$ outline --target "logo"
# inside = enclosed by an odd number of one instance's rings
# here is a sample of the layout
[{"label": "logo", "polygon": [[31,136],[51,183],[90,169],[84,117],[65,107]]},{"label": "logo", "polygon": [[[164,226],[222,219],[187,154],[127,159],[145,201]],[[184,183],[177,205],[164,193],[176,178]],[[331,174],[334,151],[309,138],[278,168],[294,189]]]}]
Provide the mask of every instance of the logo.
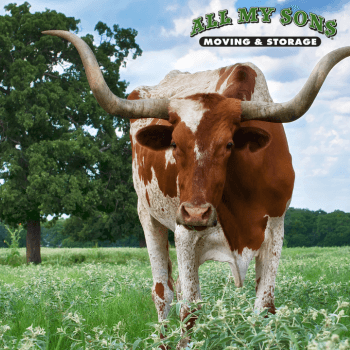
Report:
[{"label": "logo", "polygon": [[[273,47],[280,46],[319,46],[322,40],[318,37],[202,37],[199,42],[201,46],[269,46]],[[281,25],[286,26],[292,23],[299,27],[303,27],[308,24],[309,29],[325,35],[328,38],[333,38],[337,33],[337,21],[334,19],[326,21],[324,17],[318,15],[310,12],[309,14],[294,5],[280,11],[280,17],[279,21]],[[215,13],[205,14],[205,21],[202,16],[192,20],[192,30],[189,36],[193,37],[208,30],[219,28],[224,26],[233,25],[232,18],[228,16],[228,10],[220,10],[215,18]],[[238,8],[238,15],[237,24],[259,23],[260,21],[267,24],[271,23],[271,15],[276,12],[276,8],[270,7],[251,7],[248,11],[247,8]]]}]

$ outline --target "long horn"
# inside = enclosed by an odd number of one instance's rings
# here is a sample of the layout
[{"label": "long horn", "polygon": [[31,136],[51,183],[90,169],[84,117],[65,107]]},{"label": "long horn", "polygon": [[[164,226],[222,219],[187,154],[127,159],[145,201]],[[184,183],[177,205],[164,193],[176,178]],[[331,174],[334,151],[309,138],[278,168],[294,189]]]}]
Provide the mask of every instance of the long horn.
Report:
[{"label": "long horn", "polygon": [[327,76],[331,69],[339,62],[350,55],[350,47],[340,48],[329,53],[321,59],[312,72],[309,78],[299,93],[290,101],[283,103],[269,103],[259,102],[243,101],[241,102],[242,112],[242,121],[253,120],[258,120],[279,123],[285,123],[294,121],[304,115],[311,106]]},{"label": "long horn", "polygon": [[124,117],[135,119],[140,118],[152,118],[169,119],[168,112],[169,99],[147,99],[131,101],[120,98],[113,94],[106,84],[96,59],[89,46],[80,38],[76,35],[67,31],[59,30],[48,30],[41,33],[56,36],[63,38],[71,42],[77,49],[82,60],[90,87],[96,99],[100,105],[106,112],[114,115],[118,114]]}]

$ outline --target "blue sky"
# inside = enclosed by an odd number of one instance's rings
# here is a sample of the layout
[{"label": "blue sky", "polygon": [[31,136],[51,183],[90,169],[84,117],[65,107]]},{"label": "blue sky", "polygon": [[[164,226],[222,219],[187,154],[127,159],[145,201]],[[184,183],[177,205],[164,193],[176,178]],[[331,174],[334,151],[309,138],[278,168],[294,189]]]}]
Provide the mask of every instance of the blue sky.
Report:
[{"label": "blue sky", "polygon": [[[128,92],[141,85],[157,85],[169,71],[176,69],[193,73],[199,71],[216,69],[239,62],[251,62],[257,65],[265,75],[271,96],[275,102],[283,102],[291,99],[299,92],[317,62],[326,54],[335,49],[350,45],[350,4],[347,0],[333,3],[326,1],[243,1],[210,0],[206,1],[188,0],[159,1],[131,0],[118,1],[112,0],[87,0],[81,1],[69,0],[33,0],[28,2],[32,5],[31,12],[43,11],[47,8],[81,20],[79,35],[92,34],[95,24],[100,20],[113,27],[113,23],[125,28],[133,28],[138,31],[137,42],[143,51],[143,55],[135,60],[128,60],[126,68],[121,70],[121,78],[129,82]],[[296,180],[291,206],[313,210],[322,209],[328,212],[339,209],[350,213],[350,56],[337,65],[329,74],[313,105],[303,118],[293,123],[284,125],[286,132],[296,174]],[[201,47],[198,43],[200,36],[319,36],[322,42],[319,47],[286,48],[240,47]],[[291,6],[295,9],[311,12],[324,17],[326,21],[337,19],[337,34],[332,40],[323,35],[309,29],[308,25],[300,28],[293,23],[286,26],[280,25],[280,10]],[[190,38],[193,18],[226,9],[234,24]],[[237,9],[243,7],[276,7],[276,12],[272,15],[270,24],[261,23],[242,25],[237,24]],[[6,14],[2,7],[0,15]],[[19,5],[25,1],[16,1]]]}]

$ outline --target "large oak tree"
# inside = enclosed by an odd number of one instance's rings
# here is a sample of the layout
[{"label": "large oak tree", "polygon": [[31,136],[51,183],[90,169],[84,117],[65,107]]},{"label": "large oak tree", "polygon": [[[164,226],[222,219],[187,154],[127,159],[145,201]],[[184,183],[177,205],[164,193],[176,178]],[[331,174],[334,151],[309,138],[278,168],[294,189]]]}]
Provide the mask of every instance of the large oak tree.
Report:
[{"label": "large oak tree", "polygon": [[[98,216],[103,217],[103,213],[114,213],[115,226],[129,220],[137,226],[136,198],[131,179],[131,155],[128,135],[118,139],[115,134],[115,126],[127,131],[128,123],[106,113],[97,103],[90,90],[81,60],[74,46],[62,39],[40,34],[45,30],[56,29],[67,30],[77,33],[79,21],[56,11],[30,13],[30,6],[27,2],[19,6],[12,4],[5,6],[7,14],[0,17],[0,179],[5,180],[0,186],[0,221],[13,227],[21,223],[27,231],[27,262],[40,263],[40,224],[45,222],[48,215],[54,215],[56,220],[63,213],[88,220]],[[116,25],[111,29],[100,21],[95,28],[98,34],[98,46],[94,45],[92,35],[87,35],[83,38],[93,50],[102,69],[106,81],[113,93],[124,98],[127,82],[120,80],[119,69],[130,52],[134,59],[142,53],[135,41],[137,33],[134,29],[123,29]],[[97,136],[91,136],[84,127],[89,126],[97,129]]]}]

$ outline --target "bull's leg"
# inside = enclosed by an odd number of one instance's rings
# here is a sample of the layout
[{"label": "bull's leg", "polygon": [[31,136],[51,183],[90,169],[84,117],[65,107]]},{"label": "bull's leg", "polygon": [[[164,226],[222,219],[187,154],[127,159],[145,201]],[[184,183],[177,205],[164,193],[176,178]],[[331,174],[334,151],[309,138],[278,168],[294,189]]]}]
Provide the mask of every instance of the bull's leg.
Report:
[{"label": "bull's leg", "polygon": [[151,265],[153,278],[152,297],[156,307],[158,315],[158,322],[163,321],[167,316],[170,310],[170,305],[173,299],[173,289],[172,266],[169,254],[168,233],[167,228],[152,217],[139,201],[138,206],[139,216],[144,232]]},{"label": "bull's leg", "polygon": [[255,309],[260,310],[267,307],[270,313],[275,313],[274,296],[275,280],[279,263],[283,243],[284,231],[284,214],[282,217],[268,218],[267,226],[265,232],[265,239],[255,259],[256,279],[256,294]]},{"label": "bull's leg", "polygon": [[180,276],[178,276],[176,283],[176,293],[177,301],[179,301],[183,299],[181,293],[181,285]]},{"label": "bull's leg", "polygon": [[[199,257],[197,244],[200,238],[196,232],[188,230],[181,225],[177,225],[175,232],[175,240],[177,252],[177,256],[179,273],[179,277],[177,281],[177,297],[188,302],[192,302],[201,298],[200,293],[198,270],[199,268]],[[187,303],[185,303],[180,310],[180,318],[182,322],[189,314],[189,307]],[[182,339],[179,343],[177,349],[185,348],[190,339],[188,337]],[[186,328],[187,330],[194,326],[195,316],[188,321]]]}]

